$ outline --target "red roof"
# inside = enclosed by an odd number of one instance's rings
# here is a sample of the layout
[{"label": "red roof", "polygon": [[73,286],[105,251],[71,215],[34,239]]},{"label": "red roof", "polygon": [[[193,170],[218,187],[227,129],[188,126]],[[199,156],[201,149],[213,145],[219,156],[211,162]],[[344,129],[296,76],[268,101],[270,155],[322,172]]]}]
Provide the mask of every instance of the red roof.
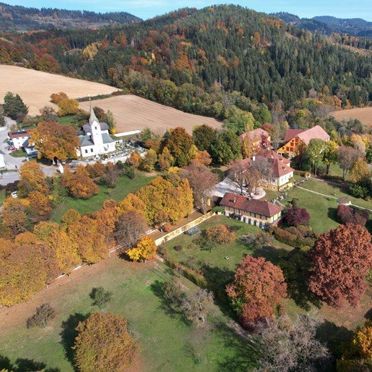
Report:
[{"label": "red roof", "polygon": [[288,129],[286,133],[284,141],[287,143],[288,142],[292,139],[296,137],[300,138],[306,145],[308,145],[312,139],[320,139],[324,141],[329,141],[330,137],[324,129],[318,125],[306,130],[300,129]]},{"label": "red roof", "polygon": [[29,137],[30,135],[28,131],[20,131],[16,132],[9,132],[8,135],[10,139],[17,138]]},{"label": "red roof", "polygon": [[224,207],[228,207],[238,209],[246,212],[255,213],[267,217],[272,217],[277,214],[281,212],[282,208],[268,201],[249,199],[241,195],[232,193],[226,193],[220,203],[220,205]]},{"label": "red roof", "polygon": [[286,132],[284,140],[285,142],[289,142],[289,141],[297,136],[305,130],[302,129],[288,129]]},{"label": "red roof", "polygon": [[294,169],[290,167],[290,160],[284,157],[280,154],[273,150],[265,150],[260,152],[256,157],[255,155],[255,161],[260,161],[260,159],[268,159],[272,167],[272,176],[276,178],[289,174],[295,171],[294,170]]}]

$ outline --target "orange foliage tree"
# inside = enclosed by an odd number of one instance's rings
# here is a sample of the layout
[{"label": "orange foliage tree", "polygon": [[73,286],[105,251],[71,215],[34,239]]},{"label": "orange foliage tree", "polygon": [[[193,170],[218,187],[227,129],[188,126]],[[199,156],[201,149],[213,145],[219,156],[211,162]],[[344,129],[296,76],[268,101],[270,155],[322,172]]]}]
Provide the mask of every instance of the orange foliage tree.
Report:
[{"label": "orange foliage tree", "polygon": [[152,259],[155,257],[157,248],[153,239],[147,236],[146,236],[139,240],[137,244],[134,248],[130,249],[126,252],[129,257],[132,261],[144,261]]},{"label": "orange foliage tree", "polygon": [[28,209],[30,217],[33,222],[37,222],[39,221],[46,220],[49,218],[52,211],[52,206],[50,198],[46,195],[39,191],[35,191],[30,193],[28,197],[29,207]]},{"label": "orange foliage tree", "polygon": [[66,166],[64,173],[62,177],[62,184],[74,198],[88,199],[99,192],[98,187],[90,177],[87,171],[84,166],[77,166],[75,173],[72,173]]},{"label": "orange foliage tree", "polygon": [[26,196],[32,192],[48,193],[48,186],[43,172],[40,166],[36,161],[30,161],[23,164],[20,169],[20,181],[18,185],[18,192],[20,196]]},{"label": "orange foliage tree", "polygon": [[79,140],[74,128],[59,124],[53,121],[44,122],[40,122],[36,128],[31,131],[31,142],[35,144],[40,156],[52,160],[56,158],[63,161],[72,158],[76,158],[76,150],[79,145]]},{"label": "orange foliage tree", "polygon": [[227,286],[227,293],[235,309],[239,315],[242,323],[245,328],[253,328],[257,322],[263,319],[273,317],[274,309],[287,294],[287,287],[282,270],[278,267],[267,261],[261,257],[257,258],[250,256],[246,256],[242,261],[235,272],[234,281]]},{"label": "orange foliage tree", "polygon": [[28,203],[27,200],[9,197],[5,199],[3,205],[2,218],[4,226],[8,228],[11,234],[16,235],[25,231],[26,231],[29,225],[29,220],[27,214]]}]

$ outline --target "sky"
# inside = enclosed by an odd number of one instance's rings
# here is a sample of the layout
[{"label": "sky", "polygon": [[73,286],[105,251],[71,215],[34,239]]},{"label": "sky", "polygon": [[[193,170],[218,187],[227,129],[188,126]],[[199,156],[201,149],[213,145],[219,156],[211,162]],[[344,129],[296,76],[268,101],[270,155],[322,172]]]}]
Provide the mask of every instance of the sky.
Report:
[{"label": "sky", "polygon": [[11,5],[20,5],[39,8],[44,7],[52,7],[77,10],[88,10],[101,12],[116,11],[125,11],[144,19],[150,18],[174,10],[185,7],[192,7],[201,8],[209,5],[230,3],[237,4],[259,11],[266,12],[266,13],[284,11],[308,18],[318,15],[330,15],[342,18],[362,18],[372,22],[372,0],[243,0],[239,1],[227,0],[216,0],[212,1],[204,0],[106,0],[61,0],[57,2],[52,0],[0,0]]}]

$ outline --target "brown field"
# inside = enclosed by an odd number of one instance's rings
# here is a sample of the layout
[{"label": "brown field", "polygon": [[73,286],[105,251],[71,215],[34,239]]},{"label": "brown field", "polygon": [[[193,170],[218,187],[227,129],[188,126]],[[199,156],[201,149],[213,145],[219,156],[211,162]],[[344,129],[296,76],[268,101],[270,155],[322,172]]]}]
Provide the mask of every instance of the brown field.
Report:
[{"label": "brown field", "polygon": [[372,127],[372,107],[366,107],[364,108],[357,108],[345,110],[335,111],[330,113],[335,119],[341,121],[343,120],[356,119],[360,120],[364,124]]},{"label": "brown field", "polygon": [[[215,119],[202,116],[185,113],[176,109],[156,103],[134,95],[123,95],[92,101],[93,105],[112,112],[116,121],[118,133],[149,128],[156,132],[163,133],[165,130],[179,126],[183,127],[191,134],[193,127],[204,124],[208,125],[215,128],[221,128],[222,123]],[[80,104],[83,109],[89,110],[90,102],[84,102]]]},{"label": "brown field", "polygon": [[96,96],[102,94],[111,94],[119,89],[110,86],[98,83],[77,79],[62,76],[33,70],[15,66],[4,65],[0,65],[0,103],[2,103],[4,96],[8,91],[19,94],[29,108],[29,114],[32,115],[38,114],[40,109],[47,105],[52,105],[50,102],[50,94],[62,91],[72,98],[79,98],[89,96]]}]

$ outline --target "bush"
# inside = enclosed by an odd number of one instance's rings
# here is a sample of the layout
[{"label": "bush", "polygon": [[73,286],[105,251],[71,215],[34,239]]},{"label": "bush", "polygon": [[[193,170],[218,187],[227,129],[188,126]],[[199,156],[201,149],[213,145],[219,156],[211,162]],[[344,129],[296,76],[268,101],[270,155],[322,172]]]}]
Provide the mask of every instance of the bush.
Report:
[{"label": "bush", "polygon": [[219,244],[227,244],[235,240],[237,238],[236,237],[235,233],[230,230],[226,225],[221,224],[209,228],[204,232],[205,237],[208,241],[213,242]]},{"label": "bush", "polygon": [[176,245],[175,247],[174,245],[174,250],[178,252],[182,250],[182,246],[180,245]]},{"label": "bush", "polygon": [[353,196],[357,198],[361,198],[366,199],[369,194],[369,192],[367,188],[361,185],[357,184],[353,184],[349,186],[349,193]]},{"label": "bush", "polygon": [[92,305],[95,306],[99,307],[100,309],[104,307],[107,303],[111,301],[112,297],[112,293],[108,291],[104,290],[104,288],[102,287],[96,287],[98,288],[93,288],[90,294],[90,298],[93,300]]},{"label": "bush", "polygon": [[288,225],[286,226],[291,226],[308,225],[310,220],[310,216],[306,209],[298,207],[295,202],[292,201],[292,206],[284,211],[284,214],[282,220],[283,224]]},{"label": "bush", "polygon": [[354,208],[344,205],[339,205],[337,209],[337,217],[339,221],[343,224],[351,223],[354,224],[358,224],[363,226],[367,223],[369,216],[369,214],[367,210],[362,210]]},{"label": "bush", "polygon": [[296,227],[292,226],[288,228],[273,227],[273,231],[274,235],[277,240],[294,247],[310,247],[314,244],[316,237],[314,233],[306,226],[302,226]]},{"label": "bush", "polygon": [[27,328],[38,327],[43,328],[47,326],[48,321],[54,319],[56,315],[55,311],[48,303],[42,305],[36,309],[36,313],[34,315],[27,319]]}]

